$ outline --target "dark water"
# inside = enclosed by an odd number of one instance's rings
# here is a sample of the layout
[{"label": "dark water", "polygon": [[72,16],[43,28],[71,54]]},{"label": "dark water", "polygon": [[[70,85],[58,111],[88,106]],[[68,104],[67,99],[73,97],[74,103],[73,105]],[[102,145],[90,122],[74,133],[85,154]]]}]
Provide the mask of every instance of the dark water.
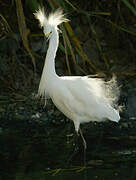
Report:
[{"label": "dark water", "polygon": [[79,180],[118,180],[135,180],[136,178],[136,164],[134,163],[123,164],[119,164],[118,163],[116,167],[92,167],[90,166],[83,170],[79,169],[81,168],[79,167],[76,169],[75,167],[68,169],[61,169],[51,170],[47,170],[39,172],[33,172],[25,174],[19,173],[17,173],[14,177],[9,175],[9,176],[6,177],[9,179],[23,180],[21,179],[27,180],[31,179],[34,180],[38,180],[36,179],[43,180],[51,180],[55,179],[62,180],[68,180],[72,179]]},{"label": "dark water", "polygon": [[136,165],[132,163],[130,164],[125,164],[123,165],[117,164],[117,167],[106,167],[108,168],[102,167],[94,167],[96,168],[89,166],[91,167],[87,167],[89,168],[80,172],[80,167],[79,170],[74,170],[72,171],[67,169],[61,171],[55,174],[55,172],[52,173],[52,175],[46,175],[43,173],[33,173],[29,175],[23,177],[26,177],[23,179],[37,179],[35,178],[41,179],[45,179],[50,180],[54,179],[63,180],[68,180],[72,179],[79,180],[100,180],[135,180],[136,178]]},{"label": "dark water", "polygon": [[98,168],[87,167],[90,168],[81,172],[75,171],[71,171],[67,169],[61,171],[56,174],[55,173],[55,172],[50,175],[44,174],[44,172],[34,172],[26,175],[22,175],[20,174],[16,175],[16,179],[23,179],[27,180],[29,179],[38,180],[36,179],[45,180],[55,180],[53,179],[60,180],[74,180],[72,179],[79,180],[135,180],[136,178],[136,165],[135,167],[132,163],[131,166],[129,163],[129,166],[120,167],[120,165],[117,165],[117,167],[111,168],[109,167],[105,168],[101,167],[101,168],[96,167]]},{"label": "dark water", "polygon": [[67,170],[60,172],[55,175],[52,172],[52,175],[47,175],[41,174],[30,175],[29,178],[33,177],[33,179],[37,177],[38,178],[50,180],[54,179],[71,180],[69,179],[84,180],[97,180],[95,179],[102,180],[135,180],[136,178],[136,167],[134,164],[124,165],[117,164],[117,167],[106,167],[108,168],[100,167],[96,167],[94,168],[90,166],[87,170],[83,170],[82,172],[74,171]]},{"label": "dark water", "polygon": [[[66,121],[62,122],[56,121],[56,123],[50,123],[38,120],[24,119],[20,117],[14,118],[9,114],[7,119],[5,113],[0,120],[1,127],[0,132],[0,180],[53,180],[51,179],[60,180],[136,180],[136,174],[136,126],[133,128],[123,128],[118,124],[114,124],[109,122],[102,124],[97,124],[91,123],[87,124],[82,127],[83,133],[87,143],[86,157],[86,161],[84,164],[84,152],[82,139],[78,136],[77,142],[74,136],[74,128],[72,123]],[[84,166],[86,162],[86,168]]]},{"label": "dark water", "polygon": [[[126,150],[107,151],[106,153],[102,152],[92,153],[87,153],[86,167],[84,166],[84,162],[81,160],[84,158],[79,156],[83,156],[83,153],[79,152],[73,156],[69,163],[68,159],[59,159],[58,161],[58,156],[56,156],[56,160],[54,158],[53,161],[51,159],[47,159],[52,163],[46,161],[45,163],[41,162],[40,163],[41,159],[34,161],[30,163],[28,162],[24,162],[24,164],[18,164],[18,166],[15,171],[10,167],[12,169],[6,169],[0,172],[0,180],[2,179],[9,180],[45,180],[77,180],[135,180],[136,178],[136,149],[124,149]],[[65,154],[65,152],[60,151],[61,156]],[[56,161],[56,162],[59,161],[58,164],[51,164]],[[13,165],[13,167],[15,162],[12,162],[11,166]],[[47,164],[50,164],[50,167],[47,167]],[[8,165],[7,168],[9,168]]]}]

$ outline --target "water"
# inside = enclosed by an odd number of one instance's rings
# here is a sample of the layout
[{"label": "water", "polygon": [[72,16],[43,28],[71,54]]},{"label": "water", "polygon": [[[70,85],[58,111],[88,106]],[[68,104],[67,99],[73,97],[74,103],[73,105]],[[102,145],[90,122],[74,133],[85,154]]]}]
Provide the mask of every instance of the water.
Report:
[{"label": "water", "polygon": [[86,167],[84,167],[84,156],[83,143],[80,137],[75,142],[73,122],[61,122],[57,120],[56,123],[50,123],[38,120],[24,119],[12,118],[13,116],[4,119],[5,115],[1,119],[0,140],[0,180],[65,180],[136,180],[136,128],[123,128],[118,124],[110,123],[98,124],[91,123],[87,124],[82,127],[83,133],[87,143],[86,160]]},{"label": "water", "polygon": [[[24,160],[24,164],[20,164],[16,169],[9,167],[0,173],[0,180],[13,180],[55,180],[109,180],[135,180],[136,178],[136,149],[124,149],[126,150],[121,150],[102,152],[101,153],[97,152],[96,153],[88,152],[87,155],[86,167],[84,167],[82,159],[82,158],[78,158],[84,154],[77,152],[77,155],[75,152],[75,157],[72,158],[71,161],[67,161],[67,159],[58,159],[57,155],[55,160],[54,158],[53,161],[48,159],[48,161],[52,161],[50,162],[46,162],[44,163],[37,160],[37,161],[30,159],[34,162],[25,162]],[[65,152],[60,151],[62,157],[64,158],[65,156]],[[47,167],[47,164],[49,164],[53,167]],[[56,161],[56,165],[51,163]],[[13,168],[15,162],[12,162]],[[34,156],[37,154],[33,155]]]},{"label": "water", "polygon": [[117,164],[116,167],[111,165],[111,167],[92,167],[90,166],[83,170],[81,169],[83,168],[79,167],[77,169],[74,167],[69,169],[65,169],[47,170],[39,172],[33,172],[25,174],[23,174],[19,173],[15,175],[13,179],[18,180],[38,180],[61,180],[102,180],[135,180],[136,178],[136,164],[134,163],[130,163],[126,164]]}]

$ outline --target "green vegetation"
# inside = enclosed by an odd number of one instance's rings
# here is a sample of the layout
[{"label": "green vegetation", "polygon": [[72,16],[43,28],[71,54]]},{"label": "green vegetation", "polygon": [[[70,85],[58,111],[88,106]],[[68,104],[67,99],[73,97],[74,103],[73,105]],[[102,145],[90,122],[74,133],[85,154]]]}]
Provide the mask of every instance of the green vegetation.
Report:
[{"label": "green vegetation", "polygon": [[[43,66],[44,56],[41,54],[46,53],[46,49],[42,49],[43,36],[42,31],[38,28],[38,24],[33,15],[33,12],[38,9],[39,3],[44,6],[45,6],[48,12],[59,7],[63,9],[70,21],[62,25],[60,28],[62,32],[60,35],[60,51],[58,52],[56,60],[58,73],[70,75],[78,75],[95,74],[101,72],[109,76],[114,73],[118,76],[128,77],[130,78],[136,76],[135,55],[136,26],[135,13],[136,15],[135,0],[130,4],[129,0],[115,1],[99,1],[89,2],[87,1],[83,3],[79,1],[77,2],[72,2],[68,0],[50,0],[46,2],[41,0],[40,2],[36,0],[25,1],[18,0],[14,1],[10,1],[6,4],[1,2],[0,26],[1,30],[0,37],[0,80],[3,82],[1,87],[9,91],[22,90],[21,82],[27,86],[30,85],[35,84],[34,77],[35,74],[40,75]],[[17,81],[18,85],[15,85]]]}]

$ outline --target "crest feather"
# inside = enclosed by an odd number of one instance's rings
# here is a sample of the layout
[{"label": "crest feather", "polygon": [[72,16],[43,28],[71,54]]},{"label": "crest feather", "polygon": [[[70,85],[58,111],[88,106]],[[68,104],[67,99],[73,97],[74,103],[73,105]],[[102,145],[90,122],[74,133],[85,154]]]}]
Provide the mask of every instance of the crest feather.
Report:
[{"label": "crest feather", "polygon": [[39,20],[41,28],[42,27],[44,27],[47,21],[47,16],[45,14],[44,8],[43,7],[39,7],[39,10],[35,12],[37,13],[34,13],[35,17],[35,18]]},{"label": "crest feather", "polygon": [[39,7],[39,10],[34,13],[36,19],[38,19],[40,23],[40,26],[43,27],[49,24],[49,25],[56,26],[57,26],[62,23],[65,22],[70,21],[66,18],[65,17],[65,13],[64,15],[62,9],[60,9],[60,8],[56,10],[56,11],[49,14],[48,16],[46,15],[43,7],[41,7],[43,8]]},{"label": "crest feather", "polygon": [[62,23],[65,22],[70,21],[66,18],[65,17],[65,13],[64,15],[62,9],[58,8],[60,9],[58,9],[54,12],[50,14],[49,13],[48,19],[48,23],[52,25],[57,26]]}]

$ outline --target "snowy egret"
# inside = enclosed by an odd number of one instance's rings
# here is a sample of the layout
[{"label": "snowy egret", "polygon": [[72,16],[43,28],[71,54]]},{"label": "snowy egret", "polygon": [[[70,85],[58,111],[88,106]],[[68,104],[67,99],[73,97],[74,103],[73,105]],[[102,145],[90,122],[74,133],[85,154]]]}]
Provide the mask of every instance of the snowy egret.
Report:
[{"label": "snowy egret", "polygon": [[51,98],[56,107],[62,112],[70,119],[74,122],[75,130],[80,133],[84,143],[84,147],[86,150],[86,143],[80,128],[80,124],[83,123],[93,121],[97,121],[99,122],[108,119],[112,121],[118,122],[120,118],[119,113],[114,107],[113,101],[115,96],[113,92],[111,92],[109,86],[105,84],[104,80],[97,78],[89,78],[86,76],[61,76],[61,77],[56,74],[55,67],[55,60],[56,54],[58,47],[59,42],[58,25],[69,20],[64,17],[63,11],[59,9],[52,13],[47,16],[44,11],[44,8],[40,8],[36,13],[34,13],[35,17],[40,21],[40,25],[43,29],[45,37],[49,40],[49,46],[47,52],[44,66],[40,82],[38,91],[38,95],[45,98],[45,105],[46,103],[46,99]]}]

